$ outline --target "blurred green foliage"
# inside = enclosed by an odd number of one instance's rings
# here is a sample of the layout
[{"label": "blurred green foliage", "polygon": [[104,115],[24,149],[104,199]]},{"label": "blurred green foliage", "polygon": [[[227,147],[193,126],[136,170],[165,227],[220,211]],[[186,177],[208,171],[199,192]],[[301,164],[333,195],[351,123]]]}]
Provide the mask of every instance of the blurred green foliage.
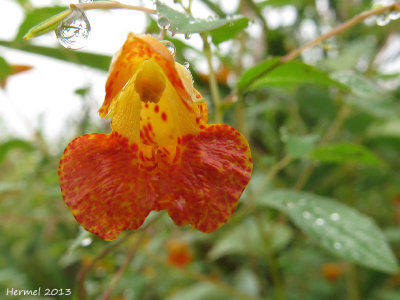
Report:
[{"label": "blurred green foliage", "polygon": [[[383,300],[400,299],[400,279],[397,264],[400,248],[400,75],[385,73],[384,64],[400,54],[395,52],[387,62],[380,58],[392,37],[400,30],[400,22],[394,21],[383,27],[362,23],[304,53],[301,58],[275,67],[281,56],[300,46],[307,40],[298,29],[308,24],[319,34],[370,8],[373,1],[321,1],[329,5],[325,10],[316,5],[319,1],[299,0],[262,1],[242,0],[234,13],[242,16],[235,19],[214,19],[200,31],[210,31],[214,54],[220,65],[216,69],[225,121],[244,133],[250,141],[254,164],[253,177],[241,199],[238,209],[229,222],[215,233],[206,234],[175,226],[164,212],[152,214],[143,229],[128,233],[113,242],[105,242],[80,228],[64,204],[60,192],[57,173],[58,161],[70,137],[60,137],[56,143],[47,141],[39,131],[29,139],[23,140],[10,134],[0,134],[0,299],[9,299],[5,295],[7,288],[22,289],[71,289],[72,296],[20,298],[25,299],[85,299],[100,299],[113,280],[120,267],[127,263],[127,268],[113,287],[110,299],[119,300],[142,299],[288,299],[292,300],[319,299]],[[28,28],[59,11],[60,7],[35,8],[29,0],[18,0],[26,15],[14,41],[0,41],[1,47],[19,49],[104,70],[108,69],[109,57],[96,54],[76,52],[66,55],[63,49],[36,46],[19,40]],[[190,59],[190,52],[203,59],[203,52],[174,37],[168,37],[177,47],[176,59],[181,62],[189,60],[196,86],[208,101],[211,119],[215,111],[209,87],[209,75],[197,72],[201,59]],[[296,10],[296,18],[292,24],[273,27],[266,18],[268,10],[278,12],[286,7]],[[83,114],[73,129],[74,136],[89,132],[105,131],[93,125],[86,102],[82,101]],[[172,254],[168,244],[177,240],[193,258],[187,265],[179,267],[169,260]],[[216,15],[225,18],[227,14],[218,1],[204,0],[204,4]],[[190,19],[177,17],[180,31],[187,33],[196,30],[186,24]],[[0,57],[0,80],[11,74],[7,62]],[[147,32],[159,34],[155,16],[149,15]],[[84,99],[91,87],[77,87],[76,93]],[[163,5],[162,14],[178,14]],[[135,249],[133,260],[126,261],[127,254]],[[260,34],[252,33],[256,25]],[[82,270],[88,270],[83,280]]]}]

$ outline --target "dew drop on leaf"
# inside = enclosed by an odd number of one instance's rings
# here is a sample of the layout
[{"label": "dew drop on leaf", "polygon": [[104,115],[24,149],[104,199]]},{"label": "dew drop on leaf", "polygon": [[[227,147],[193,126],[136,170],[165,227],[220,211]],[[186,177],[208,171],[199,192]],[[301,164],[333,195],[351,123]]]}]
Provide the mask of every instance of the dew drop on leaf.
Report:
[{"label": "dew drop on leaf", "polygon": [[88,3],[93,2],[93,0],[79,0],[79,3]]},{"label": "dew drop on leaf", "polygon": [[338,250],[342,249],[342,244],[340,242],[336,242],[334,243],[334,247],[337,251]]},{"label": "dew drop on leaf", "polygon": [[325,220],[321,218],[317,218],[315,222],[315,223],[317,226],[321,226],[325,225]]},{"label": "dew drop on leaf", "polygon": [[171,54],[172,55],[174,56],[176,52],[176,49],[174,45],[171,41],[165,40],[163,41],[160,42],[160,43],[167,47],[167,48]]},{"label": "dew drop on leaf", "polygon": [[56,35],[58,40],[62,46],[66,48],[75,50],[83,48],[86,44],[91,29],[90,24],[84,12],[78,9],[74,9],[71,14],[62,21],[58,26],[56,30]]},{"label": "dew drop on leaf", "polygon": [[311,217],[311,213],[307,211],[304,211],[302,214],[303,218],[306,219],[310,219]]},{"label": "dew drop on leaf", "polygon": [[184,62],[183,65],[187,70],[189,69],[190,65],[190,63],[188,62]]},{"label": "dew drop on leaf", "polygon": [[340,214],[336,213],[332,213],[330,216],[330,219],[333,221],[339,221],[341,217],[340,218]]},{"label": "dew drop on leaf", "polygon": [[170,21],[167,17],[163,16],[159,16],[157,22],[157,24],[159,28],[164,30],[168,30],[170,26]]}]

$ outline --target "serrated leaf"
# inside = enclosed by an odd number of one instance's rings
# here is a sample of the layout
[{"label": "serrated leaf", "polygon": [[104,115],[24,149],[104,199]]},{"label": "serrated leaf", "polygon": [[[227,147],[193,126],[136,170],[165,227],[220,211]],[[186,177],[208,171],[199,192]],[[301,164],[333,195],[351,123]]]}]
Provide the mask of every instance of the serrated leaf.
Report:
[{"label": "serrated leaf", "polygon": [[370,150],[361,145],[346,143],[339,143],[332,145],[323,145],[318,147],[314,149],[310,156],[311,158],[321,162],[334,163],[339,163],[352,162],[364,164],[375,165],[382,163]]},{"label": "serrated leaf", "polygon": [[398,272],[398,267],[396,259],[391,250],[383,234],[370,218],[347,206],[330,199],[309,193],[283,190],[269,192],[261,199],[259,203],[275,208],[284,213],[300,228],[312,239],[334,255],[360,265],[384,272],[390,273],[394,273]]},{"label": "serrated leaf", "polygon": [[218,18],[206,19],[194,18],[184,13],[175,10],[164,4],[160,2],[157,2],[157,9],[158,15],[164,17],[168,19],[170,24],[169,30],[174,33],[182,33],[186,34],[206,32],[223,26],[229,22],[228,19],[222,19]]},{"label": "serrated leaf", "polygon": [[69,62],[87,66],[105,71],[108,71],[111,60],[110,56],[85,52],[77,51],[72,52],[62,47],[56,48],[32,45],[27,42],[19,41],[18,43],[0,40],[0,45],[3,46],[23,51],[42,55],[50,57]]},{"label": "serrated leaf", "polygon": [[215,29],[211,31],[210,32],[211,37],[214,44],[218,45],[223,42],[235,38],[235,37],[239,32],[248,27],[249,23],[249,19],[245,17],[238,17],[240,18],[233,19],[222,27]]},{"label": "serrated leaf", "polygon": [[24,21],[20,25],[18,31],[16,35],[15,40],[22,39],[25,34],[26,39],[29,39],[56,29],[57,25],[61,21],[72,11],[61,6],[53,6],[51,7],[43,7],[34,9],[27,12]]},{"label": "serrated leaf", "polygon": [[329,77],[329,75],[310,65],[308,65],[299,61],[290,61],[285,63],[279,64],[280,58],[273,58],[260,63],[246,71],[238,81],[238,90],[240,91],[244,89],[255,89],[263,87],[274,86],[286,87],[295,86],[301,84],[315,84],[338,87],[345,90],[348,88],[339,82]]}]

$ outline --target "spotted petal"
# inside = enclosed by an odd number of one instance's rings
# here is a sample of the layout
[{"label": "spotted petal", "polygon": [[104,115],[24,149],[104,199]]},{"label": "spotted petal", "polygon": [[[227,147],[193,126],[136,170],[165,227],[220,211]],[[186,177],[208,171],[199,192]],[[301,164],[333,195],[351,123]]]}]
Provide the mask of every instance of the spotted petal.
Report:
[{"label": "spotted petal", "polygon": [[252,163],[250,151],[247,141],[238,131],[226,125],[203,125],[198,136],[190,135],[185,136],[178,147],[181,153],[180,160],[174,165],[161,167],[162,178],[159,183],[162,196],[159,203],[161,209],[167,209],[169,214],[177,225],[191,224],[202,232],[213,232],[228,220],[236,208],[240,196],[251,177]]},{"label": "spotted petal", "polygon": [[136,229],[141,226],[149,212],[153,209],[156,192],[150,184],[151,180],[151,173],[143,171],[139,166],[138,151],[137,146],[133,145],[129,146],[127,139],[114,133],[110,135],[93,133],[81,136],[73,140],[66,148],[60,162],[59,169],[60,184],[64,200],[71,210],[77,221],[87,230],[106,240],[114,240],[123,229]]}]

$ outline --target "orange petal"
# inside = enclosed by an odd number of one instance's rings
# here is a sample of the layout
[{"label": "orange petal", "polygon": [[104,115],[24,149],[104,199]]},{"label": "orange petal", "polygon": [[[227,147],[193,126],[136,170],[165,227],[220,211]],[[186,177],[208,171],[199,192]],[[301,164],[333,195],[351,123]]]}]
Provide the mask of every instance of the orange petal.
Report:
[{"label": "orange petal", "polygon": [[114,240],[123,229],[136,229],[141,226],[148,214],[154,206],[154,201],[156,193],[149,183],[151,179],[151,172],[143,172],[139,166],[138,149],[136,144],[129,145],[128,140],[114,133],[109,135],[94,133],[81,136],[73,140],[66,148],[60,161],[59,174],[61,189],[64,200],[71,210],[77,221],[87,230],[106,240]]},{"label": "orange petal", "polygon": [[191,97],[186,90],[178,73],[175,67],[175,62],[173,57],[170,53],[166,46],[156,39],[148,35],[136,36],[130,33],[127,40],[121,49],[115,56],[110,68],[110,73],[106,85],[106,96],[102,106],[99,110],[100,117],[107,117],[113,99],[128,81],[138,70],[143,62],[147,60],[155,61],[162,69],[182,100],[187,103],[191,102]]},{"label": "orange petal", "polygon": [[177,225],[191,224],[202,232],[213,232],[228,220],[236,208],[239,199],[251,176],[252,168],[252,162],[250,150],[247,141],[238,131],[226,125],[203,125],[198,136],[188,135],[183,138],[176,151],[181,153],[179,162],[171,166],[159,166],[162,174],[159,184],[162,197],[159,202],[160,209],[167,209],[169,214]]}]

